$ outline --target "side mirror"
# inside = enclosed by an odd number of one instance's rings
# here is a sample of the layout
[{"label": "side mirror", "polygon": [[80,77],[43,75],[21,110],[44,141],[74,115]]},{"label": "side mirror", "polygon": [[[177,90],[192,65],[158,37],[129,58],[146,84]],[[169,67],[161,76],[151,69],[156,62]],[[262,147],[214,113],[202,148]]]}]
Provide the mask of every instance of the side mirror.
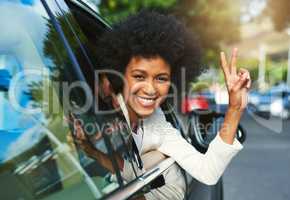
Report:
[{"label": "side mirror", "polygon": [[8,91],[10,83],[11,76],[10,75],[9,71],[5,69],[0,69],[0,91]]},{"label": "side mirror", "polygon": [[[204,153],[206,152],[210,142],[215,138],[224,120],[224,114],[222,113],[218,113],[214,111],[206,110],[196,110],[191,112],[189,116],[189,135],[188,135],[191,140],[192,143],[195,148],[201,152]],[[237,130],[236,137],[242,144],[246,139],[246,132],[244,128],[239,123]]]}]

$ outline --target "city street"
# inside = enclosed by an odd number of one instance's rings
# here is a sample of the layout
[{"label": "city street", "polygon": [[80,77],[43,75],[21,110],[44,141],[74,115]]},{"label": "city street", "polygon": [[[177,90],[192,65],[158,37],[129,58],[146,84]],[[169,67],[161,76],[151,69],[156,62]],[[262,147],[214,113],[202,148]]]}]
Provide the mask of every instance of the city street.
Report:
[{"label": "city street", "polygon": [[[233,161],[225,172],[224,179],[224,200],[289,200],[290,198],[290,125],[289,120],[283,122],[279,119],[275,118],[270,120],[262,120],[262,122],[257,122],[255,116],[245,115],[242,121],[243,126],[247,131],[247,139],[244,145],[244,148]],[[265,127],[265,125],[276,130],[282,130],[279,134]]]}]

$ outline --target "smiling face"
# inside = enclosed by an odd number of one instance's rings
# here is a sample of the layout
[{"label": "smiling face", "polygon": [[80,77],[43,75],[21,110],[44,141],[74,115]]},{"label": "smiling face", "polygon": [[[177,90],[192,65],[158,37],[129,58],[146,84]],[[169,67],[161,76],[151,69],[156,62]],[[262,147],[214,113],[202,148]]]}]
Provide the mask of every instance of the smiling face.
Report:
[{"label": "smiling face", "polygon": [[170,85],[170,72],[171,74],[170,66],[160,57],[157,56],[152,58],[133,57],[128,64],[126,68],[125,75],[125,82],[123,91],[123,95],[125,99],[131,121],[135,121],[136,122],[138,118],[144,118],[150,116],[154,111],[162,102],[166,97],[168,93]]}]

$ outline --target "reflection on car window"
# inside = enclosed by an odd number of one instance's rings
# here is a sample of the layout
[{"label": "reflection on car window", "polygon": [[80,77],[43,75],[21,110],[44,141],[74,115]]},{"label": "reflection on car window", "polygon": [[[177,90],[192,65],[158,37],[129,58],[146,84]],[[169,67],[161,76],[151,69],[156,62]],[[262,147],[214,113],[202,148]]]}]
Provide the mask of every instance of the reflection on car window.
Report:
[{"label": "reflection on car window", "polygon": [[[40,1],[34,1],[20,1],[13,2],[1,1],[0,8],[1,27],[4,31],[0,32],[0,124],[0,187],[5,189],[0,191],[0,199],[80,199],[84,196],[89,199],[100,198],[107,193],[116,189],[119,185],[113,173],[100,167],[97,161],[83,156],[72,137],[74,131],[71,123],[67,115],[67,109],[75,104],[79,106],[83,103],[83,92],[69,88],[78,79],[63,45],[52,25]],[[98,146],[106,156],[108,151],[102,137],[98,141]]]},{"label": "reflection on car window", "polygon": [[[62,12],[62,17],[67,19],[59,21],[64,22],[62,26],[68,26],[73,34],[68,31],[64,34],[75,37],[74,45],[79,42],[79,47],[75,46],[74,51],[76,52],[80,66],[86,77],[89,84],[94,90],[98,103],[98,107],[93,120],[91,118],[89,123],[85,123],[84,126],[88,126],[94,122],[98,128],[109,140],[109,145],[112,146],[111,153],[117,162],[116,164],[120,169],[121,174],[127,183],[136,178],[136,173],[138,162],[133,154],[132,145],[132,138],[130,138],[129,130],[124,116],[113,108],[111,96],[110,92],[103,92],[101,86],[97,85],[96,78],[90,75],[96,75],[95,73],[98,68],[98,62],[95,55],[99,52],[95,52],[95,48],[99,37],[106,31],[108,31],[108,27],[104,23],[94,16],[87,12],[81,7],[69,1],[65,1],[69,7],[60,6],[63,3],[58,3],[61,11],[54,13],[58,13]],[[117,163],[120,158],[125,164],[120,167]],[[100,80],[99,83],[102,84],[102,77],[96,77]],[[98,150],[98,142],[94,145]],[[123,171],[126,171],[127,176],[124,175]],[[81,116],[87,121],[87,117]],[[87,57],[80,55],[84,53]],[[86,25],[90,23],[90,27]],[[122,169],[124,165],[126,169]],[[89,138],[95,137],[97,136],[93,136]]]}]

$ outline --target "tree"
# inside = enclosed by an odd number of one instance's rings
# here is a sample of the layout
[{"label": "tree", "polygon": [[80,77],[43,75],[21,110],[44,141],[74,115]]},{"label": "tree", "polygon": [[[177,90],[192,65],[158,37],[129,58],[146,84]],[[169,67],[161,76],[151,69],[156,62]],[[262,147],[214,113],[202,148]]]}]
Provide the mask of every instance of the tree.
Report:
[{"label": "tree", "polygon": [[265,12],[266,14],[270,16],[274,24],[276,30],[281,31],[285,29],[290,27],[290,1],[288,0],[268,0],[267,6]]},{"label": "tree", "polygon": [[104,0],[98,5],[101,15],[105,17],[109,22],[114,23],[129,16],[127,15],[133,14],[144,8],[157,10],[163,13],[169,13],[174,15],[178,18],[182,20],[197,37],[204,51],[204,63],[208,65],[211,63],[218,63],[219,58],[218,51],[219,53],[221,43],[226,43],[235,41],[239,39],[239,20],[240,18],[239,1],[234,3],[229,0],[166,0],[168,1],[160,0]]},{"label": "tree", "polygon": [[165,0],[167,1],[161,0],[105,0],[101,1],[98,7],[102,16],[106,18],[110,23],[114,23],[119,21],[127,17],[128,15],[133,14],[141,10],[142,9],[152,9],[157,10],[161,12],[166,12],[176,4],[177,0]]},{"label": "tree", "polygon": [[239,26],[240,24],[240,6],[239,1],[233,2],[229,0],[181,0],[177,5],[174,12],[180,18],[184,20],[188,27],[197,35],[200,42],[205,52],[204,63],[209,64],[212,62],[217,63],[219,58],[218,52],[220,48],[221,43],[228,43],[236,41],[240,38]]}]

